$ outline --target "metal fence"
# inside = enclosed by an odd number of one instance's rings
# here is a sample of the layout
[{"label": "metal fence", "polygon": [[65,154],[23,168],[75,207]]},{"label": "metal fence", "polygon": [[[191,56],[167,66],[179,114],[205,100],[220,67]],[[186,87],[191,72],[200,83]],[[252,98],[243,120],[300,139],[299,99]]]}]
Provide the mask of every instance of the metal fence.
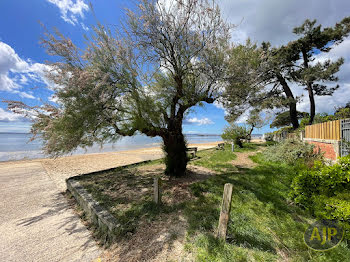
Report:
[{"label": "metal fence", "polygon": [[342,120],[334,120],[336,121],[331,121],[323,123],[316,124],[308,126],[305,127],[305,138],[323,139],[330,140],[341,140],[341,121],[344,121]]},{"label": "metal fence", "polygon": [[341,151],[340,149],[341,156],[345,156],[349,154],[350,154],[350,119],[343,119],[345,120],[341,120]]}]

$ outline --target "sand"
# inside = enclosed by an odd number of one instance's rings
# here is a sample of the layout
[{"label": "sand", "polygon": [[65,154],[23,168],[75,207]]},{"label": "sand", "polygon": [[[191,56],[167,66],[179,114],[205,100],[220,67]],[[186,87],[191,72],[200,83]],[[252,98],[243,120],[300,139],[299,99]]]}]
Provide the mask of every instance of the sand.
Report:
[{"label": "sand", "polygon": [[[151,147],[153,148],[148,148],[132,150],[112,152],[102,153],[98,153],[60,157],[55,159],[40,159],[17,161],[0,162],[0,166],[9,163],[17,164],[31,162],[40,162],[45,169],[47,173],[59,189],[62,192],[66,190],[66,185],[65,180],[70,177],[92,172],[108,169],[116,167],[135,163],[147,160],[152,160],[162,158],[164,155],[160,147]],[[189,147],[196,147],[200,150],[211,148],[217,146],[221,141],[212,142],[197,144],[190,144]]]}]

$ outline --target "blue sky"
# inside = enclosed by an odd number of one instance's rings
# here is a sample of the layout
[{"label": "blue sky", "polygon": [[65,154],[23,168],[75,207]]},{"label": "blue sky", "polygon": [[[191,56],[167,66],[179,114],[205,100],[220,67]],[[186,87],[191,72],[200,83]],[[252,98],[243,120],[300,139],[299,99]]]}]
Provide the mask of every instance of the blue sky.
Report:
[{"label": "blue sky", "polygon": [[[40,105],[42,101],[48,101],[53,92],[46,88],[48,84],[43,73],[45,69],[45,61],[52,59],[39,44],[40,38],[44,32],[39,22],[43,23],[49,30],[57,28],[79,46],[84,46],[83,34],[89,34],[89,28],[99,20],[103,24],[118,25],[123,16],[125,7],[131,7],[131,1],[115,0],[91,1],[95,11],[92,12],[86,0],[13,0],[0,2],[0,99],[19,100],[31,105]],[[301,4],[301,0],[290,1],[262,0],[227,0],[219,1],[224,14],[229,21],[239,25],[233,34],[232,42],[244,42],[248,36],[258,42],[268,40],[277,45],[282,44],[292,39],[292,28],[300,24],[307,18],[317,18],[321,24],[331,25],[343,18],[346,14],[350,14],[350,4],[346,1],[341,0],[337,1],[310,1],[306,3],[308,12],[292,12]],[[219,134],[227,123],[224,118],[224,110],[217,105],[206,105],[202,107],[197,107],[192,110],[184,124],[184,132],[189,133],[204,133]],[[321,98],[317,112],[332,112],[335,105],[345,104],[350,98],[350,78],[346,72],[350,69],[349,54],[350,40],[347,40],[331,53],[319,58],[323,59],[343,56],[346,60],[344,67],[340,73],[340,81],[342,88],[331,98]],[[30,122],[18,116],[6,111],[6,104],[0,102],[0,132],[29,132]],[[303,98],[298,106],[299,110],[308,111],[308,100]],[[303,89],[294,85],[296,95],[303,95]],[[253,133],[262,133],[270,131],[270,127],[267,126]],[[274,4],[275,11],[272,15],[268,7]],[[281,23],[275,23],[279,19]]]}]

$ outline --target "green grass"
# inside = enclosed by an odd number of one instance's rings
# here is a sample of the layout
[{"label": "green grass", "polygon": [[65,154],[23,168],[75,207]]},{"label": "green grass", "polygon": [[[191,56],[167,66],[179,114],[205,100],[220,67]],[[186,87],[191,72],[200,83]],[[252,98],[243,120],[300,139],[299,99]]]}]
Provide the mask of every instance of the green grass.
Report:
[{"label": "green grass", "polygon": [[[287,257],[289,261],[350,261],[350,250],[346,241],[334,249],[326,252],[318,252],[310,250],[303,242],[303,234],[306,229],[314,220],[307,212],[292,204],[288,201],[289,186],[292,178],[297,171],[295,167],[279,164],[267,163],[262,160],[262,154],[250,157],[260,165],[252,169],[242,169],[238,172],[227,169],[225,165],[221,170],[221,174],[210,178],[205,181],[191,185],[192,192],[199,198],[187,204],[185,212],[189,222],[189,234],[186,248],[196,254],[198,261],[284,261]],[[228,232],[228,240],[225,242],[217,240],[213,236],[217,226],[224,183],[232,183],[234,187]],[[206,152],[204,163],[202,159],[192,160],[194,164],[206,167],[214,166],[214,170],[219,171],[223,164],[217,160],[218,152]]]},{"label": "green grass", "polygon": [[[190,161],[189,164],[206,167],[218,173],[203,181],[190,184],[188,189],[194,197],[190,200],[172,205],[155,206],[152,202],[152,175],[140,175],[137,167],[118,169],[89,178],[82,182],[85,186],[101,204],[107,207],[111,212],[124,225],[121,229],[120,236],[136,230],[140,220],[145,219],[154,221],[175,211],[182,210],[188,222],[185,249],[192,252],[195,256],[197,261],[293,261],[297,262],[308,261],[349,261],[350,249],[346,239],[338,247],[326,252],[318,252],[310,250],[303,242],[303,236],[305,229],[315,220],[308,212],[294,205],[288,198],[291,180],[301,167],[275,163],[264,162],[261,152],[250,158],[259,165],[254,168],[238,168],[232,165],[232,160],[236,159],[236,154],[240,152],[257,151],[266,145],[246,144],[243,149],[236,148],[235,153],[231,153],[231,145],[226,145],[224,151],[212,149],[198,152],[198,156]],[[231,208],[227,241],[220,241],[214,237],[218,222],[223,190],[225,183],[232,183],[234,187]],[[149,192],[137,198],[129,199],[117,194],[111,194],[123,184],[137,192],[142,188],[150,188]],[[157,161],[139,165],[154,168],[162,162]],[[163,197],[172,197],[171,192],[165,190]],[[125,204],[127,208],[120,209]],[[175,233],[173,238],[177,237]]]},{"label": "green grass", "polygon": [[205,167],[211,169],[215,171],[220,171],[223,169],[230,169],[234,168],[230,162],[231,161],[235,159],[236,159],[236,155],[232,152],[226,148],[225,150],[219,150],[213,149],[201,151],[197,153],[197,157],[195,161],[191,161],[190,164],[192,164]]}]

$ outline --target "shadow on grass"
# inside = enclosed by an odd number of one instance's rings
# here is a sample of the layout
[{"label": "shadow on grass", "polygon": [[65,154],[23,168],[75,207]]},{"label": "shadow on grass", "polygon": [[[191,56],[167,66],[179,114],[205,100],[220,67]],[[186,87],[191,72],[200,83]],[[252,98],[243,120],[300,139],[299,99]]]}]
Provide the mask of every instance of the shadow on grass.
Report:
[{"label": "shadow on grass", "polygon": [[[283,251],[289,255],[295,255],[291,250],[298,249],[300,257],[308,257],[308,249],[302,241],[302,236],[311,217],[304,211],[294,205],[289,204],[288,197],[290,182],[296,171],[294,168],[279,164],[260,163],[256,168],[239,168],[234,172],[225,171],[204,181],[191,185],[192,192],[198,198],[186,207],[186,213],[189,223],[189,233],[194,236],[205,235],[206,241],[217,242],[214,246],[221,245],[220,251],[216,255],[221,256],[220,252],[228,253],[227,245],[231,246],[230,250],[237,247],[253,250],[260,250],[255,255],[260,259],[264,260],[271,257],[275,257]],[[208,235],[213,235],[217,227],[223,190],[225,183],[230,183],[234,185],[227,242],[220,244],[219,240],[212,239]],[[213,250],[207,245],[204,251],[209,257]],[[260,157],[251,157],[257,161]],[[226,165],[218,165],[221,167]]]}]

